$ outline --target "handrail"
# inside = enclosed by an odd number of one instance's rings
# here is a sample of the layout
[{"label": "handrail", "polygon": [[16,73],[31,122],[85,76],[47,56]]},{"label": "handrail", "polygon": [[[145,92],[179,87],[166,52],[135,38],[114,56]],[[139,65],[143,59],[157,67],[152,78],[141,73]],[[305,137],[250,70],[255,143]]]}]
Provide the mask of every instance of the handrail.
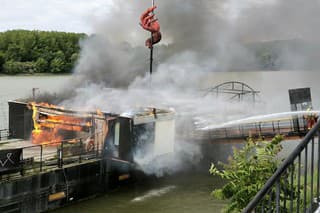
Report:
[{"label": "handrail", "polygon": [[285,136],[299,136],[306,135],[308,131],[306,125],[301,125],[295,129],[293,125],[293,121],[292,117],[287,119],[266,121],[246,123],[236,125],[232,126],[223,126],[210,129],[206,130],[202,130],[210,133],[210,139],[221,139],[238,138],[242,138],[244,139],[251,136],[254,137],[263,137],[274,136],[278,134]]},{"label": "handrail", "polygon": [[281,177],[281,176],[289,166],[293,164],[295,159],[298,157],[307,146],[310,141],[314,138],[317,132],[319,132],[320,124],[320,119],[313,128],[309,131],[305,137],[298,145],[290,155],[286,159],[262,188],[250,202],[247,206],[243,211],[244,212],[251,212],[256,208],[258,204],[264,197],[268,192]]},{"label": "handrail", "polygon": [[[44,153],[46,145],[40,144],[36,144],[28,146],[21,147],[23,154],[24,150],[31,149],[39,149],[31,153],[34,155],[27,154],[27,158],[22,155],[21,161],[20,174],[23,176],[26,172],[31,171],[36,171],[35,168],[39,169],[37,171],[42,172],[46,168],[62,168],[66,165],[77,162],[82,163],[83,161],[90,160],[94,158],[98,159],[103,157],[103,147],[94,146],[94,148],[89,150],[86,149],[88,144],[84,141],[90,137],[94,135],[98,135],[103,133],[98,132],[90,135],[86,137],[82,137],[71,139],[60,140],[59,143],[55,143],[56,150],[52,152],[48,153]],[[51,158],[52,155],[53,157],[56,153],[56,158]],[[45,166],[50,165],[47,167]],[[1,173],[0,178],[1,180]]]}]

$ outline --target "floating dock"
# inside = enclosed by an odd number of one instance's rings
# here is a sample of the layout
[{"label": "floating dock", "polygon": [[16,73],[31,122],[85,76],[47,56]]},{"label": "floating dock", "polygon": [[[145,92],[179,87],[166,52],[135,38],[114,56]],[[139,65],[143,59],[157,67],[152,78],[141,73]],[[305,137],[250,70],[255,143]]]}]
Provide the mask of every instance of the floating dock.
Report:
[{"label": "floating dock", "polygon": [[[101,112],[83,112],[68,110],[56,107],[14,101],[9,103],[9,135],[3,135],[0,145],[0,213],[28,213],[43,212],[86,199],[108,192],[123,182],[130,181],[138,170],[134,160],[134,154],[138,151],[142,153],[152,155],[155,159],[159,156],[169,155],[173,153],[174,139],[174,111],[151,108],[141,108],[129,113],[125,113],[121,115]],[[47,138],[56,137],[52,142]],[[146,145],[150,148],[145,149]]]}]

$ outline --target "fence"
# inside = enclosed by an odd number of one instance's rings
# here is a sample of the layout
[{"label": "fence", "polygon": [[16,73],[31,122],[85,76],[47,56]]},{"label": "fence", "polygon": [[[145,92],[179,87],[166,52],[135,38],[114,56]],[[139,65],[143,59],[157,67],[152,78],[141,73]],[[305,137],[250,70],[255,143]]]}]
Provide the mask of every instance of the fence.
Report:
[{"label": "fence", "polygon": [[[103,154],[102,147],[100,148],[94,144],[94,141],[84,141],[82,137],[78,139],[66,140],[61,141],[61,143],[55,146],[41,145],[42,144],[22,147],[22,155],[19,170],[22,176],[29,173],[37,172],[41,172],[45,170],[49,170],[57,168],[62,168],[66,165],[77,163],[81,163],[85,161],[102,157]],[[11,174],[15,176],[19,174]],[[8,177],[10,179],[10,173]],[[0,173],[0,178],[2,175]]]},{"label": "fence", "polygon": [[320,155],[319,136],[317,140],[319,143],[315,144],[316,137],[320,132],[320,120],[315,125],[289,156],[275,172],[274,174],[267,182],[251,201],[243,211],[244,212],[313,212],[317,208],[320,201],[319,195],[320,179]]},{"label": "fence", "polygon": [[193,138],[200,139],[222,140],[239,139],[245,139],[249,137],[273,137],[278,134],[286,136],[304,136],[308,132],[306,123],[304,119],[299,119],[299,125],[297,126],[295,122],[297,120],[295,119],[288,119],[276,120],[260,122],[256,122],[241,124],[236,124],[224,127],[220,127],[207,130],[201,130],[191,131],[189,134],[191,133]]}]

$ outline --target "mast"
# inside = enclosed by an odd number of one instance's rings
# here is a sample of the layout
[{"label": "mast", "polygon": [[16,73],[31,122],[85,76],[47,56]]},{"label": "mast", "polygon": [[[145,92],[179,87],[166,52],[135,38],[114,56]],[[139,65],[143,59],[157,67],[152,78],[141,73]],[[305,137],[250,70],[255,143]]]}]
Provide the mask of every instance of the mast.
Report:
[{"label": "mast", "polygon": [[[150,56],[150,76],[152,75],[153,69],[153,40],[152,31],[151,33],[151,41]],[[153,8],[155,4],[155,0],[152,0],[152,6]]]}]

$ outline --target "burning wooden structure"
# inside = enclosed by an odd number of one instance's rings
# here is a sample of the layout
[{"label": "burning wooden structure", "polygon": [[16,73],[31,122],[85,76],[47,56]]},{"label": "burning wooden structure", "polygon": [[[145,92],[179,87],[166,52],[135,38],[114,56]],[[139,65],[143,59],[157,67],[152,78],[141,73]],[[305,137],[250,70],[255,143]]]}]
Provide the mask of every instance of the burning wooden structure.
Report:
[{"label": "burning wooden structure", "polygon": [[132,179],[137,169],[134,156],[138,152],[143,155],[152,155],[155,159],[160,156],[173,154],[174,132],[174,112],[170,110],[165,110],[150,108],[145,108],[122,114],[115,114],[98,111],[94,112],[79,112],[47,104],[27,103],[12,101],[9,104],[9,127],[12,139],[0,142],[0,212],[42,212],[84,199],[106,192],[124,181]]}]

